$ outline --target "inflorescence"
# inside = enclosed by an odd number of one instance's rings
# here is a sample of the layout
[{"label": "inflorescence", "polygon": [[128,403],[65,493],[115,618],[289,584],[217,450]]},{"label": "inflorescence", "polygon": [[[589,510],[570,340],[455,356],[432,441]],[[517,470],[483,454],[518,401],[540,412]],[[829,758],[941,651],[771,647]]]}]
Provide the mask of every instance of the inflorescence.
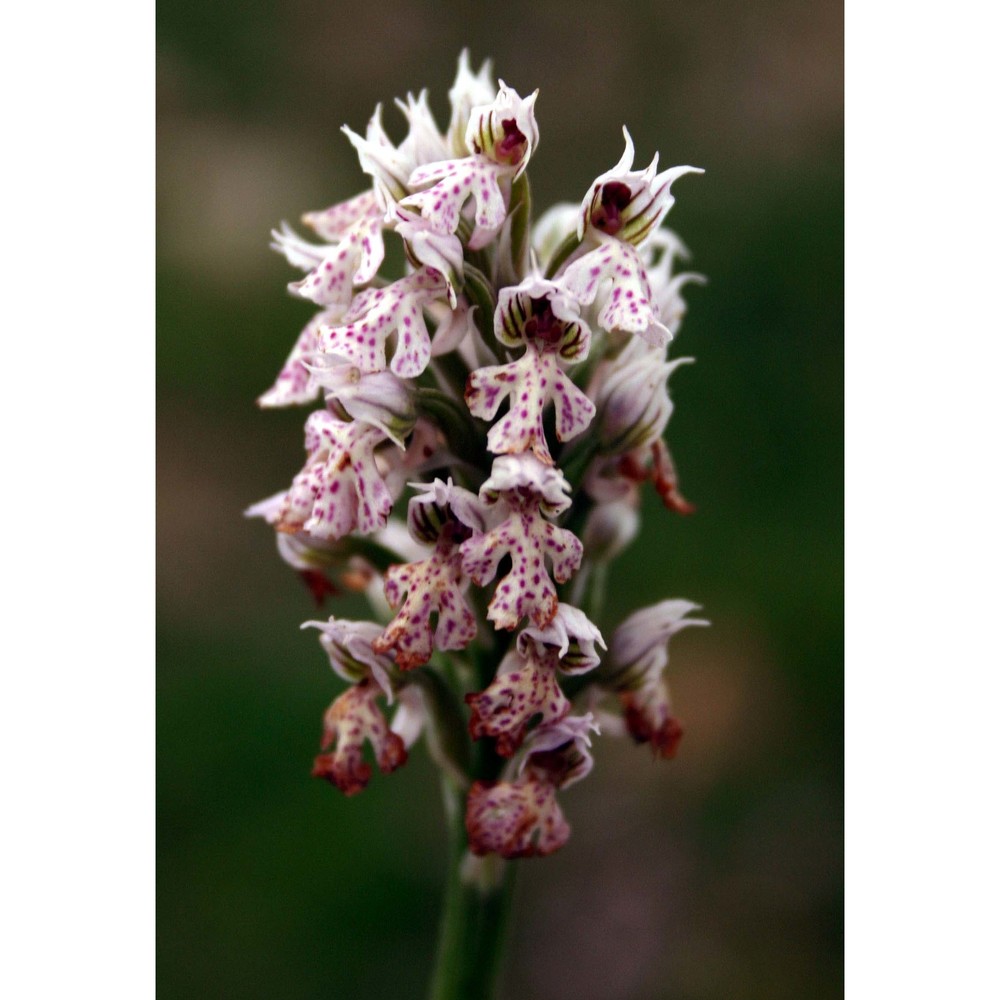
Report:
[{"label": "inflorescence", "polygon": [[[686,312],[681,289],[699,275],[674,272],[687,249],[661,222],[674,201],[671,185],[693,167],[633,169],[634,148],[627,129],[620,163],[596,178],[580,204],[557,204],[532,224],[527,168],[540,143],[534,101],[492,78],[489,62],[474,74],[463,51],[452,90],[450,126],[441,133],[423,92],[398,102],[409,131],[397,146],[387,137],[378,107],[363,136],[344,128],[372,185],[353,199],[302,217],[321,242],[307,242],[287,226],[273,233],[273,246],[306,275],[288,288],[321,309],[305,327],[273,386],[257,402],[265,408],[324,402],[305,422],[305,464],[287,489],[249,509],[276,528],[280,556],[303,576],[318,601],[343,589],[367,592],[376,621],[311,621],[335,671],[351,685],[327,709],[315,771],[349,796],[363,790],[371,776],[365,743],[384,774],[403,765],[414,742],[425,733],[432,756],[466,797],[465,824],[472,853],[510,858],[549,854],[566,843],[570,831],[555,794],[591,771],[591,735],[619,731],[670,759],[681,737],[664,678],[669,637],[689,625],[703,625],[692,602],[666,599],[622,620],[606,643],[597,625],[608,566],[636,535],[641,484],[649,482],[670,510],[688,512],[663,435],[672,410],[666,379],[685,359],[667,359],[667,346]],[[395,281],[381,275],[387,234],[401,239],[407,266]],[[381,704],[396,706],[390,726]]]}]

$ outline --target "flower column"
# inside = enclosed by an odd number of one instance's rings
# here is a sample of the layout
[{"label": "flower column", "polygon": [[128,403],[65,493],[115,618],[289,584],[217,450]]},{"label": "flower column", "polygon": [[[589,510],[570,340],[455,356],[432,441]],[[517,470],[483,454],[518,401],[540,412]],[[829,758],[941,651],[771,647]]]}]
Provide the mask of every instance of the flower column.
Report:
[{"label": "flower column", "polygon": [[[409,129],[398,146],[389,139],[378,107],[362,136],[344,127],[371,186],[354,199],[302,217],[323,243],[308,243],[287,226],[275,231],[273,246],[305,275],[288,289],[321,310],[306,323],[273,386],[258,399],[264,408],[323,402],[305,423],[305,464],[287,489],[248,510],[276,528],[280,555],[303,577],[317,603],[346,590],[364,592],[372,607],[371,621],[312,621],[335,674],[348,684],[327,710],[314,772],[349,797],[402,767],[421,738],[442,774],[451,840],[451,864],[432,996],[437,1000],[487,1000],[499,971],[514,859],[547,856],[567,844],[571,831],[561,796],[592,768],[591,738],[600,731],[627,733],[662,757],[673,757],[681,734],[664,681],[668,639],[694,620],[689,601],[664,601],[630,615],[613,630],[608,654],[601,631],[603,586],[610,564],[639,532],[639,492],[648,481],[670,509],[688,513],[663,436],[673,408],[666,379],[685,359],[668,359],[668,346],[685,312],[681,289],[698,276],[673,272],[684,245],[660,225],[672,202],[671,184],[693,168],[634,170],[630,135],[621,162],[595,180],[580,205],[557,205],[532,226],[527,169],[540,144],[534,93],[524,99],[484,67],[474,74],[464,52],[452,89],[450,127],[440,132],[424,92],[397,102]],[[381,275],[393,239],[401,245],[404,273]]]}]

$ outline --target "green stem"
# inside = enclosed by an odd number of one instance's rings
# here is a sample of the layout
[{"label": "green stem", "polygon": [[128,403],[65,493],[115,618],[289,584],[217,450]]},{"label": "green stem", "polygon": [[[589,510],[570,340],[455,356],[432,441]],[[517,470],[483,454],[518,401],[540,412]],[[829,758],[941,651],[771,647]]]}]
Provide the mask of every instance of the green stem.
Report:
[{"label": "green stem", "polygon": [[474,320],[481,335],[487,344],[494,342],[493,327],[496,304],[495,294],[492,285],[483,272],[468,260],[464,267],[464,283],[463,290],[469,300],[476,308]]},{"label": "green stem", "polygon": [[545,272],[545,277],[550,279],[556,274],[559,269],[582,244],[575,232],[569,234],[556,250]]},{"label": "green stem", "polygon": [[455,456],[472,465],[480,465],[486,453],[486,436],[483,424],[472,417],[465,404],[438,389],[419,387],[414,394],[418,413],[434,422],[444,433]]},{"label": "green stem", "polygon": [[514,273],[512,284],[516,284],[525,277],[529,268],[530,250],[531,196],[527,171],[512,185],[509,214],[511,218],[511,261]]},{"label": "green stem", "polygon": [[[435,967],[428,1000],[493,1000],[501,971],[513,885],[514,866],[491,857],[468,864],[467,839],[464,822],[465,795],[447,780],[444,785],[450,836],[449,871]],[[479,869],[474,874],[469,872],[470,867]]]}]

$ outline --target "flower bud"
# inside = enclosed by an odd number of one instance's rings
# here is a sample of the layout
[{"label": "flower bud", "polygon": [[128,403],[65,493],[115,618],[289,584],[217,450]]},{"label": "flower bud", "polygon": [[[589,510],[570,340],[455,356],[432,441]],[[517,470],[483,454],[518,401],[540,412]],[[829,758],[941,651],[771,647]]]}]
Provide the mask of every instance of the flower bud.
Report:
[{"label": "flower bud", "polygon": [[320,363],[309,367],[317,384],[328,391],[327,402],[338,404],[349,417],[378,428],[400,448],[404,447],[405,440],[413,430],[417,419],[417,413],[412,390],[408,384],[388,371],[365,373],[358,367],[336,356],[327,355]]},{"label": "flower bud", "polygon": [[642,341],[633,340],[629,347],[614,364],[596,393],[597,417],[597,433],[602,451],[606,454],[622,454],[654,441],[662,435],[673,409],[667,390],[667,379],[674,369],[693,360],[688,358],[666,361],[660,351],[648,349]]},{"label": "flower bud", "polygon": [[399,673],[391,657],[374,653],[372,643],[382,632],[382,627],[373,622],[353,621],[331,617],[328,621],[310,621],[303,623],[302,628],[317,628],[320,632],[320,643],[329,658],[331,666],[338,675],[350,683],[359,683],[369,678],[373,679],[383,691],[391,704],[393,699],[394,683],[399,681]]},{"label": "flower bud", "polygon": [[643,256],[647,265],[646,271],[650,286],[661,320],[675,337],[678,332],[687,309],[682,293],[684,286],[690,283],[705,284],[707,280],[704,276],[693,272],[674,273],[674,265],[677,259],[687,260],[691,254],[681,240],[670,230],[663,228],[654,232],[643,248]]},{"label": "flower bud", "polygon": [[533,224],[531,235],[533,248],[543,269],[548,268],[556,253],[570,235],[575,235],[580,211],[579,204],[568,202],[560,202],[546,210]]},{"label": "flower bud", "polygon": [[408,134],[399,147],[400,152],[409,156],[414,165],[437,161],[447,158],[448,150],[444,137],[440,133],[428,103],[429,91],[425,88],[420,91],[418,96],[408,93],[405,101],[396,98],[395,104],[407,119]]},{"label": "flower bud", "polygon": [[690,612],[698,610],[700,606],[684,599],[663,601],[634,613],[619,625],[612,637],[608,657],[601,669],[601,680],[603,684],[616,690],[637,690],[661,675],[668,662],[668,642],[673,635],[689,626],[708,626],[708,620],[686,618]]},{"label": "flower bud", "polygon": [[452,110],[447,139],[453,155],[460,158],[467,156],[472,152],[466,144],[465,138],[471,113],[476,106],[488,104],[493,98],[497,90],[492,78],[492,60],[485,60],[478,72],[473,74],[470,66],[468,49],[463,49],[460,55],[455,80],[448,94]]},{"label": "flower bud", "polygon": [[640,519],[634,503],[627,498],[598,504],[594,507],[587,519],[582,538],[585,550],[590,560],[600,563],[609,563],[619,555],[634,539],[638,531]]},{"label": "flower bud", "polygon": [[386,134],[382,121],[382,106],[378,104],[368,124],[364,139],[345,125],[342,130],[356,150],[362,170],[374,179],[377,193],[388,192],[397,201],[406,195],[408,178],[414,167],[414,160],[405,150],[396,148]]}]

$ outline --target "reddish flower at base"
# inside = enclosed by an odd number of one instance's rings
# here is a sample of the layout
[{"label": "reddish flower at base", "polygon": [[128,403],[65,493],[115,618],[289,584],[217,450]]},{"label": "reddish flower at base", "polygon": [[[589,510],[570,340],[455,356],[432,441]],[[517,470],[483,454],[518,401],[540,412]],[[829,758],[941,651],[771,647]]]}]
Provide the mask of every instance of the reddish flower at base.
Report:
[{"label": "reddish flower at base", "polygon": [[517,781],[489,784],[479,781],[474,783],[469,793],[466,816],[466,825],[471,852],[479,856],[494,853],[508,859],[548,855],[563,846],[569,838],[570,829],[556,800],[556,786],[546,779],[545,772],[530,767]]},{"label": "reddish flower at base", "polygon": [[372,772],[371,766],[363,759],[363,748],[365,741],[371,742],[380,771],[389,773],[406,763],[408,755],[402,739],[391,730],[375,703],[381,691],[371,680],[365,680],[351,687],[336,699],[328,709],[324,718],[324,736],[321,746],[325,750],[335,743],[335,751],[315,757],[312,775],[326,779],[348,796],[358,793],[366,787]]},{"label": "reddish flower at base", "polygon": [[471,852],[479,856],[495,853],[507,859],[549,855],[567,843],[571,831],[556,798],[556,790],[569,786],[587,775],[594,764],[589,751],[591,731],[598,731],[589,712],[586,716],[566,717],[553,724],[539,727],[529,735],[530,748],[522,763],[520,772],[514,780],[491,783],[476,781],[469,792],[466,808],[466,827]]},{"label": "reddish flower at base", "polygon": [[682,724],[673,716],[666,686],[662,681],[653,687],[633,692],[622,692],[620,697],[627,729],[636,743],[651,743],[654,754],[666,759],[673,759],[676,755],[684,730]]}]

